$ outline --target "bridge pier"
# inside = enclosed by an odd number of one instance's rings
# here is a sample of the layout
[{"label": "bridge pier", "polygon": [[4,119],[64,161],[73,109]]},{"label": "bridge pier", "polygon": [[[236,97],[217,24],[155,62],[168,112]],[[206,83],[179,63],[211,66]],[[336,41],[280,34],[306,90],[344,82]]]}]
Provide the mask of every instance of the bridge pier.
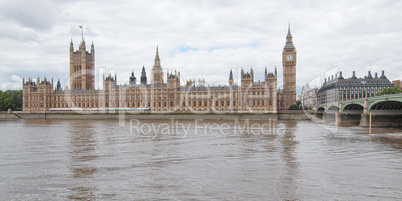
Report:
[{"label": "bridge pier", "polygon": [[366,127],[370,126],[369,125],[369,116],[367,115],[362,114],[361,117],[359,126]]},{"label": "bridge pier", "polygon": [[364,107],[363,108],[363,113],[362,113],[360,122],[359,126],[368,127],[370,122],[369,123],[368,107],[368,98],[366,98],[368,97],[364,98],[364,102],[363,103]]}]

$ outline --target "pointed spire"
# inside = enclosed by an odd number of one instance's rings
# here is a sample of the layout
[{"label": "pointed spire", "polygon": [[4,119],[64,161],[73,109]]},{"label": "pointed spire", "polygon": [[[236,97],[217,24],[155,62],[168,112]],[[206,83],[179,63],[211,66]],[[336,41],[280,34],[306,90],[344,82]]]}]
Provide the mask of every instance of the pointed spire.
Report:
[{"label": "pointed spire", "polygon": [[287,37],[292,37],[290,29],[290,21],[288,25],[288,30]]},{"label": "pointed spire", "polygon": [[70,47],[70,51],[73,52],[74,50],[73,42],[71,38]]},{"label": "pointed spire", "polygon": [[275,77],[277,77],[277,67],[275,65]]},{"label": "pointed spire", "polygon": [[94,44],[92,40],[91,49],[91,53],[94,53]]},{"label": "pointed spire", "polygon": [[233,80],[233,75],[232,70],[231,68],[229,76],[229,80]]},{"label": "pointed spire", "polygon": [[[85,40],[81,41],[79,48],[79,49],[83,50],[87,49],[86,48]],[[84,50],[84,52],[85,52],[85,51]]]},{"label": "pointed spire", "polygon": [[154,64],[154,66],[159,66],[160,64],[160,60],[158,50],[158,45],[156,48],[156,54]]},{"label": "pointed spire", "polygon": [[61,84],[59,79],[58,78],[57,87],[56,85],[56,90],[61,90]]},{"label": "pointed spire", "polygon": [[284,49],[295,49],[294,44],[293,46],[292,36],[290,30],[290,24],[289,22],[288,29],[288,33],[286,39],[286,43]]},{"label": "pointed spire", "polygon": [[140,79],[141,79],[141,84],[146,85],[147,83],[147,79],[145,69],[145,67],[143,66]]}]

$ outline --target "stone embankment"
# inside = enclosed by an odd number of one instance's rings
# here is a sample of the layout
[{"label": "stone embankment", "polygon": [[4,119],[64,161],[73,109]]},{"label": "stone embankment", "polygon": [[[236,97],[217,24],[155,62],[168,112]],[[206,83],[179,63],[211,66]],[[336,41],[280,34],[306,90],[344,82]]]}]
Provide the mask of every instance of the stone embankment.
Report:
[{"label": "stone embankment", "polygon": [[275,120],[309,120],[309,118],[305,115],[303,111],[295,111],[281,111],[276,114],[275,113],[255,114],[221,113],[223,114],[209,113],[117,113],[119,112],[111,113],[56,113],[52,112],[40,113],[31,113],[13,112],[17,114],[4,113],[0,113],[0,119],[19,119],[20,116],[23,119],[90,119],[94,120],[121,119],[148,119],[152,120],[173,119],[193,120],[196,119],[224,120],[232,120],[236,119],[243,120],[249,119],[258,120],[274,119]]}]

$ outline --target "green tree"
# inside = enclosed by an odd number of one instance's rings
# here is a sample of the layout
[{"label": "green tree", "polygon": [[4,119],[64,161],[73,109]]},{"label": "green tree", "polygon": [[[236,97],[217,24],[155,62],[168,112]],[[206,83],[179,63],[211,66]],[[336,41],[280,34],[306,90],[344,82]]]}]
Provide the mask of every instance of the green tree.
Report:
[{"label": "green tree", "polygon": [[296,101],[296,105],[299,106],[301,105],[301,101]]},{"label": "green tree", "polygon": [[299,110],[299,106],[296,104],[294,104],[290,106],[289,109],[290,110]]},{"label": "green tree", "polygon": [[4,92],[0,90],[0,111],[7,111],[9,108],[13,110],[22,110],[22,90],[8,90],[4,91]]},{"label": "green tree", "polygon": [[398,86],[396,86],[392,87],[383,89],[383,91],[377,93],[378,96],[382,95],[393,94],[401,93],[402,91]]},{"label": "green tree", "polygon": [[4,92],[0,90],[0,111],[4,111],[4,107],[3,109],[4,105],[4,94],[3,96]]}]

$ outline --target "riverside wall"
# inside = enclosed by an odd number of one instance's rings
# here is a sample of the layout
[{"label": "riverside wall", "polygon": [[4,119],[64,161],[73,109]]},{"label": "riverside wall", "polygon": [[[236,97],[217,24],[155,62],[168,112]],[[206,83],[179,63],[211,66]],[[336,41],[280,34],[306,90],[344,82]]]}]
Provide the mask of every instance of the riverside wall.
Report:
[{"label": "riverside wall", "polygon": [[307,120],[311,119],[305,115],[303,111],[289,111],[285,110],[277,113],[244,113],[240,114],[236,113],[226,113],[222,114],[212,113],[120,113],[116,112],[100,113],[58,113],[54,112],[38,113],[29,113],[15,112],[18,116],[11,114],[0,114],[0,119],[19,119],[20,116],[22,120],[23,119],[83,119],[98,120],[119,119],[126,118],[124,119],[160,120],[167,119],[190,120],[198,119],[219,120],[236,120],[234,119],[243,120],[247,119],[260,120],[274,119],[277,120]]},{"label": "riverside wall", "polygon": [[8,120],[21,119],[16,116],[12,114],[6,113],[0,113],[0,120]]}]

